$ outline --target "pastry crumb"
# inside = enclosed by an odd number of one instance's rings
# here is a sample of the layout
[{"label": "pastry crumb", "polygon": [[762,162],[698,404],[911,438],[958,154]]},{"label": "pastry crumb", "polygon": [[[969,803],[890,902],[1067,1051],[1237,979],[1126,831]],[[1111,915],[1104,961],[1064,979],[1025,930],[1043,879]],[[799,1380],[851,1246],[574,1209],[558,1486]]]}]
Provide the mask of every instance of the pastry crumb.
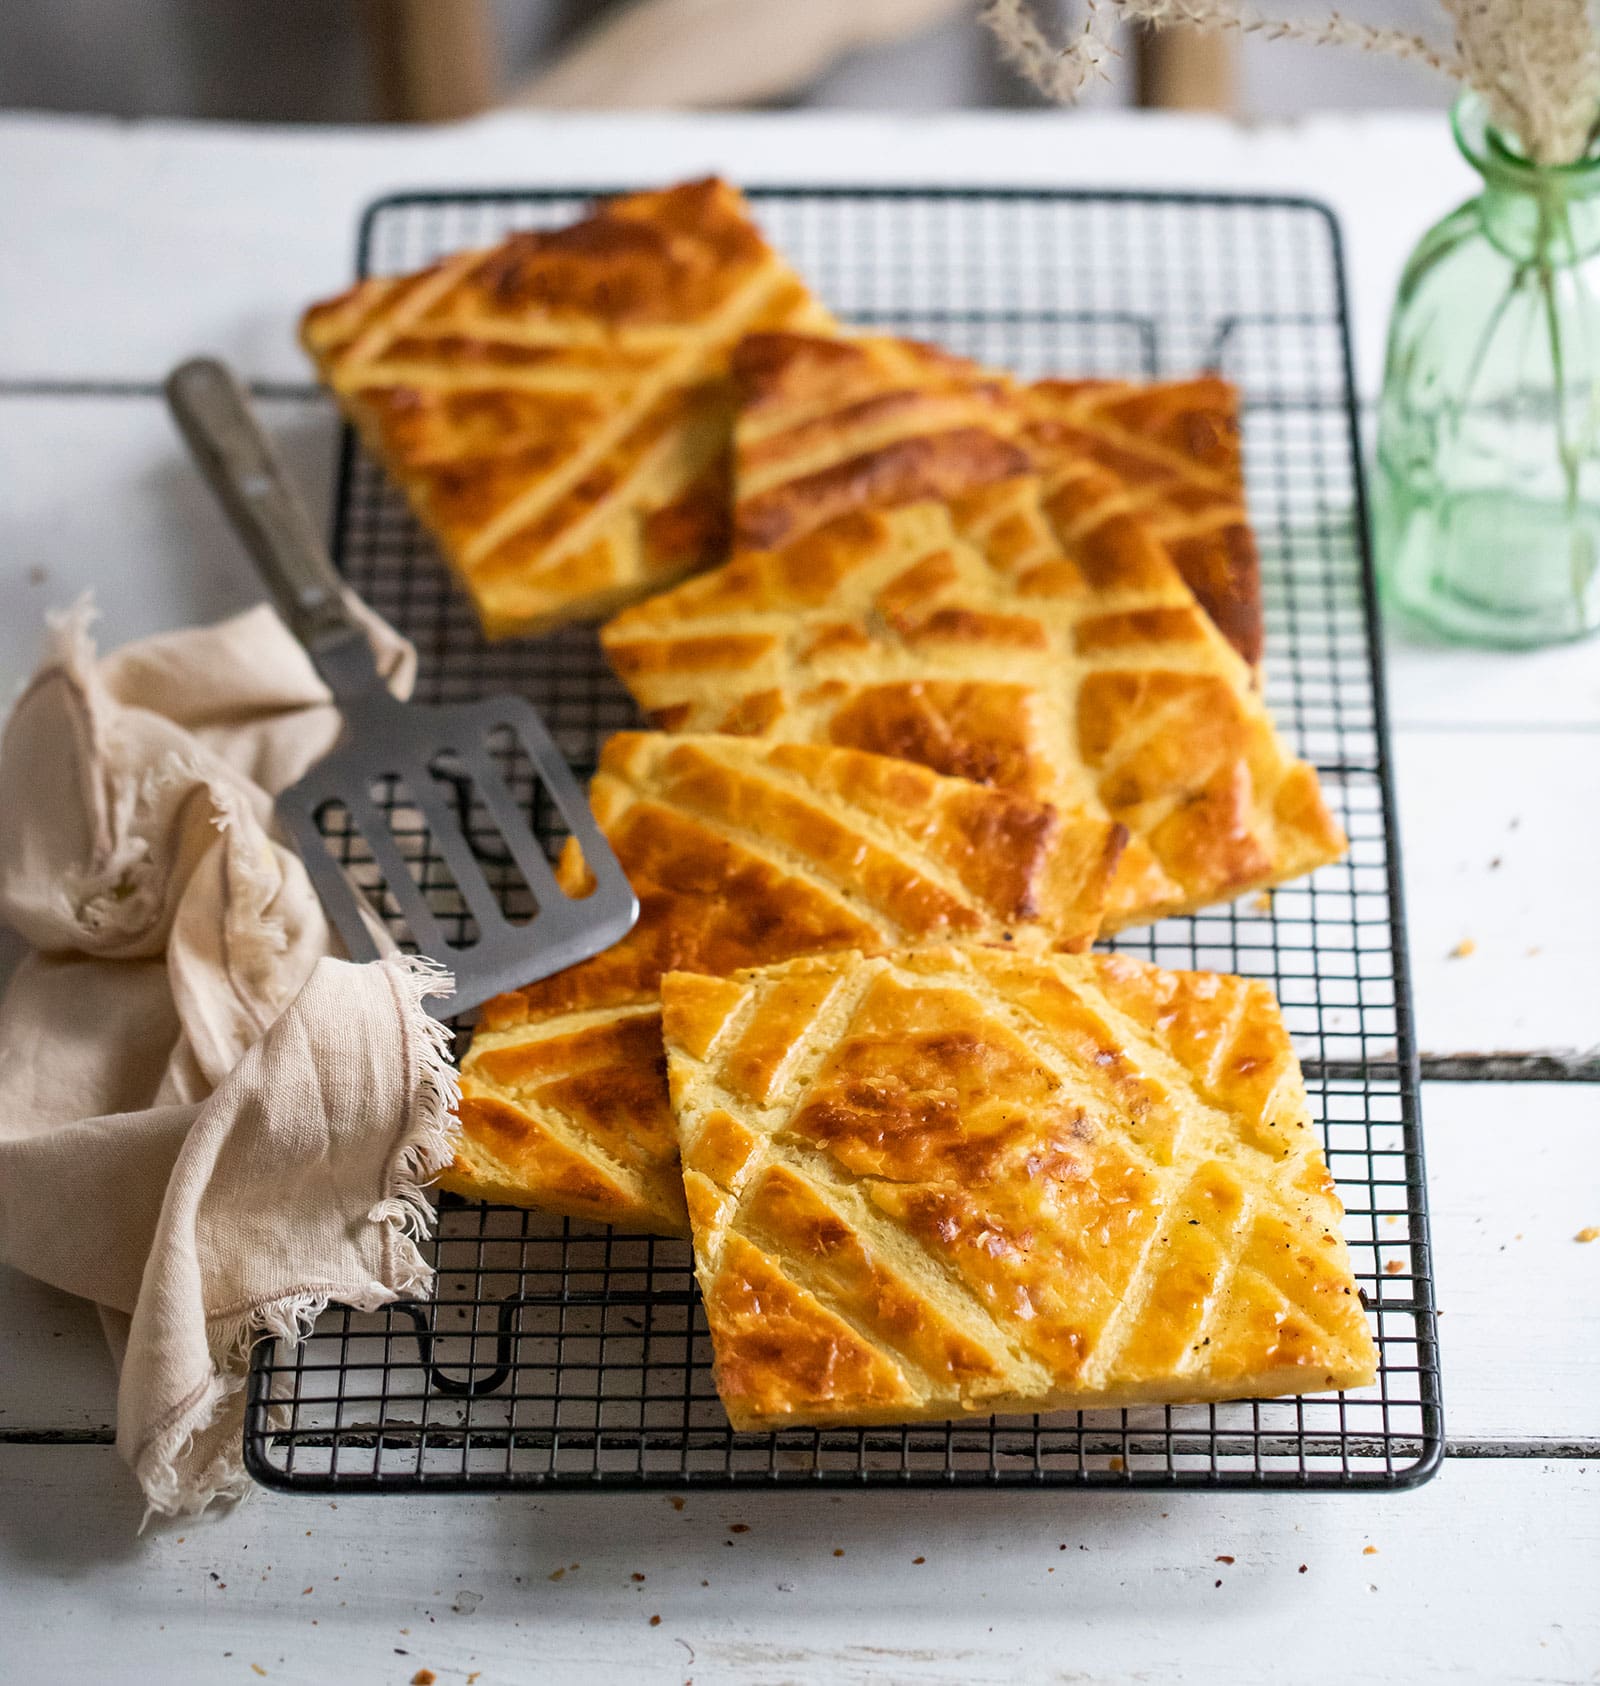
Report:
[{"label": "pastry crumb", "polygon": [[434,1686],[437,1679],[435,1672],[427,1668],[421,1668],[411,1677],[411,1686]]},{"label": "pastry crumb", "polygon": [[1218,1554],[1213,1561],[1227,1565],[1233,1565],[1235,1562],[1235,1556],[1226,1554]]},{"label": "pastry crumb", "polygon": [[1265,916],[1272,912],[1274,904],[1273,893],[1269,890],[1262,890],[1252,900],[1252,908]]},{"label": "pastry crumb", "polygon": [[1385,1271],[1390,1275],[1398,1274],[1404,1270],[1404,1261],[1397,1259],[1390,1259],[1385,1265]]},{"label": "pastry crumb", "polygon": [[1587,1244],[1600,1240],[1600,1226],[1589,1225],[1582,1228],[1575,1234],[1574,1239],[1577,1243]]},{"label": "pastry crumb", "polygon": [[1123,1472],[1126,1468],[1126,1464],[1122,1457],[1113,1455],[1108,1461],[1108,1469],[1114,1472]]},{"label": "pastry crumb", "polygon": [[655,1627],[660,1625],[662,1619],[660,1614],[653,1614],[649,1619],[649,1625]]},{"label": "pastry crumb", "polygon": [[1378,1554],[1378,1548],[1374,1545],[1369,1544],[1363,1548],[1363,1555],[1369,1556]]},{"label": "pastry crumb", "polygon": [[926,1560],[925,1556],[920,1556],[920,1555],[912,1559],[914,1565],[921,1565],[925,1564]]},{"label": "pastry crumb", "polygon": [[1449,952],[1449,958],[1468,958],[1476,952],[1477,945],[1474,939],[1468,937],[1460,940]]}]

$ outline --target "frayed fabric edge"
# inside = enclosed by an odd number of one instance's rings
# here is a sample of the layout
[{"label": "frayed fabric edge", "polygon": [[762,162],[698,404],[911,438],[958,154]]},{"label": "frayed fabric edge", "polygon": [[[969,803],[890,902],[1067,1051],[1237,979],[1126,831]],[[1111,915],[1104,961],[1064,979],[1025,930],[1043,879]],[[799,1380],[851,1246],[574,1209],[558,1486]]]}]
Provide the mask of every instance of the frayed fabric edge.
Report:
[{"label": "frayed fabric edge", "polygon": [[368,1212],[369,1220],[387,1225],[386,1273],[401,1294],[423,1294],[432,1289],[433,1273],[422,1257],[419,1244],[431,1237],[435,1213],[425,1189],[454,1158],[459,1077],[453,1062],[453,1038],[448,1026],[428,1013],[426,1002],[454,992],[454,977],[445,966],[424,956],[396,953],[379,962],[395,995],[404,1032],[404,1050],[409,1069],[411,1094],[410,1121],[389,1163],[385,1196]]},{"label": "frayed fabric edge", "polygon": [[[373,1311],[398,1299],[426,1295],[435,1277],[420,1249],[433,1232],[434,1210],[425,1187],[452,1159],[459,1078],[453,1063],[451,1031],[427,1011],[427,1000],[454,992],[454,978],[444,966],[423,956],[396,953],[379,962],[397,1003],[410,1079],[408,1116],[388,1165],[384,1196],[369,1211],[368,1220],[384,1226],[383,1279],[358,1292],[341,1290],[341,1301],[360,1311]],[[204,1469],[180,1476],[179,1469],[197,1441],[241,1395],[247,1379],[250,1352],[259,1339],[273,1338],[295,1347],[304,1341],[333,1296],[330,1290],[294,1292],[207,1327],[215,1368],[168,1427],[143,1446],[132,1465],[147,1504],[140,1531],[153,1519],[196,1515],[216,1501],[242,1501],[253,1485],[243,1463],[242,1418]]]}]

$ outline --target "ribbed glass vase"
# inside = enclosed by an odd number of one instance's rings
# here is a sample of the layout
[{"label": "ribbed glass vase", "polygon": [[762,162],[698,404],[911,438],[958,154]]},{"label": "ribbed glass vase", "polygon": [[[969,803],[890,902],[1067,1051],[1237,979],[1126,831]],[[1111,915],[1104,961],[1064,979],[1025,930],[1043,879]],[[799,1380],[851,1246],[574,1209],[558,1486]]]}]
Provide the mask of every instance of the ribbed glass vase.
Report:
[{"label": "ribbed glass vase", "polygon": [[1468,93],[1452,115],[1457,143],[1484,181],[1481,192],[1433,228],[1418,245],[1404,272],[1392,321],[1379,419],[1373,534],[1386,600],[1401,617],[1453,642],[1523,648],[1582,637],[1600,624],[1600,155],[1562,166],[1534,165],[1488,123],[1480,99]]}]

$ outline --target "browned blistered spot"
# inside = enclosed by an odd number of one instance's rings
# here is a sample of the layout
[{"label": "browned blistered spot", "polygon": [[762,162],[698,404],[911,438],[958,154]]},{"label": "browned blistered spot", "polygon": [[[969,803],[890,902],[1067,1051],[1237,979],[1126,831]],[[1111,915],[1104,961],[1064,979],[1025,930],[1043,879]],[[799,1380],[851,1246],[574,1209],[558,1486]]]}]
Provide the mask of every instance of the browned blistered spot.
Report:
[{"label": "browned blistered spot", "polygon": [[1187,607],[1159,607],[1084,618],[1074,626],[1075,648],[1082,654],[1149,644],[1200,642],[1204,634],[1197,612]]},{"label": "browned blistered spot", "polygon": [[719,1331],[715,1361],[718,1390],[739,1419],[780,1417],[822,1408],[837,1400],[886,1403],[911,1397],[900,1370],[806,1292],[791,1283],[761,1250],[735,1234],[725,1244],[719,1273],[706,1292],[707,1316]]},{"label": "browned blistered spot", "polygon": [[772,488],[741,503],[736,514],[736,542],[747,547],[766,550],[844,515],[865,508],[880,510],[926,499],[946,499],[974,485],[1027,473],[1030,462],[1018,448],[980,428],[959,428],[901,439]]},{"label": "browned blistered spot", "polygon": [[829,718],[827,731],[831,742],[917,762],[943,774],[1038,796],[1048,784],[1048,774],[1033,740],[1031,691],[1026,686],[1004,683],[927,680],[867,686]]},{"label": "browned blistered spot", "polygon": [[849,340],[774,331],[747,334],[735,349],[730,364],[739,392],[741,409],[747,413],[755,412],[785,397],[796,374],[814,372],[819,365],[835,368],[859,366],[863,359],[860,349]]},{"label": "browned blistered spot", "polygon": [[903,618],[900,630],[907,645],[913,649],[937,643],[968,643],[986,648],[998,647],[1019,650],[1045,651],[1048,647],[1048,637],[1041,623],[1030,616],[1001,614],[956,606],[935,609],[914,620]]},{"label": "browned blistered spot", "polygon": [[777,640],[772,634],[714,634],[653,641],[643,640],[613,646],[608,653],[611,662],[623,679],[634,679],[650,673],[688,673],[702,671],[751,669],[777,649]]}]

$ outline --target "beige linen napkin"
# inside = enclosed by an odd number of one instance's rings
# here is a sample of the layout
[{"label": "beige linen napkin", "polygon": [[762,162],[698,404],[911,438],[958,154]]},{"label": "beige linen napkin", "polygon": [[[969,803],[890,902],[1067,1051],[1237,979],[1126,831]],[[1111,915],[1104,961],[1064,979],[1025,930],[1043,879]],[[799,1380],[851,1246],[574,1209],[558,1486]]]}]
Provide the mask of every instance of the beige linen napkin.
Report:
[{"label": "beige linen napkin", "polygon": [[[335,946],[302,864],[272,833],[272,797],[334,744],[339,719],[307,656],[268,606],[213,627],[154,637],[97,660],[85,604],[53,622],[50,653],[12,711],[0,749],[0,916],[32,945],[0,1005],[0,1261],[98,1304],[120,1364],[117,1443],[156,1513],[186,1513],[241,1489],[242,1384],[249,1344],[264,1331],[293,1338],[330,1299],[369,1309],[429,1285],[417,1244],[432,1216],[419,1186],[444,1163],[455,1090],[444,1035],[422,1003],[447,983],[435,967],[396,955],[366,966],[328,957]],[[390,688],[408,695],[416,667],[410,646],[359,608]]]}]

